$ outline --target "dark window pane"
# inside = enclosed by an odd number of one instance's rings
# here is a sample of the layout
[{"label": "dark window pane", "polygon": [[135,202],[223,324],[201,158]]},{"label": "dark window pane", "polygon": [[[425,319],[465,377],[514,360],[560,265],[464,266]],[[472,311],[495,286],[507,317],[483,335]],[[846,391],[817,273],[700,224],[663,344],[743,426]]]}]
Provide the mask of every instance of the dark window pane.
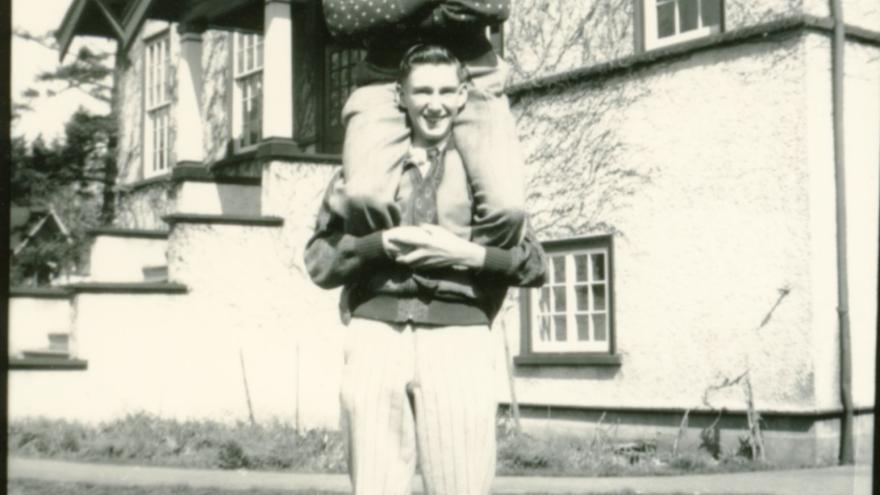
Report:
[{"label": "dark window pane", "polygon": [[567,341],[567,336],[566,318],[563,314],[563,316],[554,316],[555,336],[555,341]]},{"label": "dark window pane", "polygon": [[576,309],[579,311],[589,311],[588,293],[589,285],[583,285],[575,287],[576,297]]},{"label": "dark window pane", "polygon": [[711,26],[720,25],[721,21],[721,0],[701,0],[701,8],[702,26]]},{"label": "dark window pane", "polygon": [[607,316],[604,314],[598,314],[596,315],[592,315],[593,325],[594,341],[606,341],[608,333],[607,328]]},{"label": "dark window pane", "polygon": [[576,318],[577,324],[578,340],[583,341],[589,340],[589,315],[577,315]]},{"label": "dark window pane", "polygon": [[699,0],[679,0],[679,32],[685,32],[697,29],[698,25],[698,4]]},{"label": "dark window pane", "polygon": [[599,311],[604,311],[606,308],[606,296],[605,292],[606,284],[597,284],[592,286],[593,300],[593,309]]},{"label": "dark window pane", "polygon": [[668,37],[675,34],[675,6],[674,2],[668,2],[662,4],[658,2],[657,7],[657,34],[658,38]]},{"label": "dark window pane", "polygon": [[556,283],[560,283],[565,281],[565,256],[552,256],[553,272],[553,278],[552,282]]},{"label": "dark window pane", "polygon": [[563,286],[559,287],[553,287],[554,303],[554,310],[557,312],[564,312],[566,309],[566,288]]},{"label": "dark window pane", "polygon": [[576,271],[576,281],[581,282],[587,281],[587,255],[578,255],[574,256]]},{"label": "dark window pane", "polygon": [[594,254],[591,256],[592,266],[592,281],[605,281],[605,254]]}]

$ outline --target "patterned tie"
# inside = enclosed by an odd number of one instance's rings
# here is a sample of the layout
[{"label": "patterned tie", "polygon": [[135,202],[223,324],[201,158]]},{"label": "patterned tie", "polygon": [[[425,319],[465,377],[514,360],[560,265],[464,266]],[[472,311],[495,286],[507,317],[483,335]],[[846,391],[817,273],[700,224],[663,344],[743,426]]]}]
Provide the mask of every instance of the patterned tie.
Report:
[{"label": "patterned tie", "polygon": [[433,224],[438,224],[437,199],[437,191],[444,172],[444,165],[441,151],[435,148],[427,149],[427,154],[430,165],[424,179],[419,168],[412,163],[408,169],[407,173],[412,184],[412,193],[410,199],[405,203],[406,213],[404,217],[408,225]]},{"label": "patterned tie", "polygon": [[[403,214],[404,224],[412,225],[429,224],[438,224],[437,198],[437,189],[443,176],[444,171],[443,154],[436,148],[427,149],[427,156],[430,165],[425,177],[423,178],[418,166],[411,162],[407,171],[412,185],[412,192],[410,198],[403,205]],[[412,279],[421,289],[433,294],[438,288],[438,281],[427,275],[416,273],[411,273]]]}]

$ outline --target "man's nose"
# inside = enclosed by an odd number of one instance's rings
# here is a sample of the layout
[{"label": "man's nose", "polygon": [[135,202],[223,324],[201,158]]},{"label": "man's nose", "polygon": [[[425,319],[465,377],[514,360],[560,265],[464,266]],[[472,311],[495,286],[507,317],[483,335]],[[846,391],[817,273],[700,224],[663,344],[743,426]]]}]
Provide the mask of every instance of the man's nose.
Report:
[{"label": "man's nose", "polygon": [[427,109],[433,112],[437,112],[443,110],[442,98],[438,95],[432,95],[429,99],[427,105]]}]

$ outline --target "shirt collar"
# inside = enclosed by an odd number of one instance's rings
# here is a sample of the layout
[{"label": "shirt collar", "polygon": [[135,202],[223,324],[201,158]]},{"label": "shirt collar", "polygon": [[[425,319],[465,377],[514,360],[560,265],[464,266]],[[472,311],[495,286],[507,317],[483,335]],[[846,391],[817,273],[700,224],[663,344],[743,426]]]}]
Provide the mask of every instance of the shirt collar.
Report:
[{"label": "shirt collar", "polygon": [[[429,163],[428,156],[428,149],[414,146],[410,144],[406,157],[406,162],[415,165],[420,165]],[[452,139],[451,137],[433,149],[437,149],[441,156],[447,148],[451,148]]]}]

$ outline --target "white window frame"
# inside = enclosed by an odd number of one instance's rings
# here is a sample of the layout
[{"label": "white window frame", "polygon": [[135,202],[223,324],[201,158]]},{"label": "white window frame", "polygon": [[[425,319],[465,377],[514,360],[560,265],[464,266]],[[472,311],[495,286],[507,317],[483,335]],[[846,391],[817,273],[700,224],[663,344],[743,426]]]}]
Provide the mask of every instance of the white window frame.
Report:
[{"label": "white window frame", "polygon": [[[610,248],[606,246],[583,248],[573,248],[561,250],[547,250],[547,283],[540,288],[531,289],[529,300],[530,306],[530,333],[532,353],[612,353],[612,336],[611,299],[613,294],[610,267]],[[564,259],[565,285],[565,312],[556,312],[554,288],[560,286],[554,278],[554,257]],[[582,281],[576,280],[576,269],[575,256],[586,256],[587,264],[587,279]],[[562,341],[555,340],[555,317],[564,316],[566,323],[566,339]],[[577,309],[576,289],[579,285],[587,287],[588,305],[586,310]],[[604,340],[595,340],[594,315],[603,315],[605,320],[605,331]],[[588,322],[588,340],[579,340],[576,316],[585,316]],[[595,309],[593,286],[604,286],[604,309]],[[604,279],[596,281],[592,259],[596,255],[602,255]],[[551,340],[543,340],[541,334],[545,328],[540,320],[546,316],[550,320],[548,329]],[[548,293],[549,313],[541,309],[541,293],[545,289]]]},{"label": "white window frame", "polygon": [[[255,33],[234,32],[232,38],[232,72],[233,76],[232,117],[232,135],[235,152],[249,151],[256,147],[262,137],[263,87],[262,83],[264,52],[262,35]],[[259,118],[255,121],[246,118],[247,111],[246,108],[257,108]],[[248,124],[256,124],[256,138],[251,138],[251,132],[254,128]]]},{"label": "white window frame", "polygon": [[173,165],[169,138],[170,134],[171,104],[169,76],[170,78],[170,53],[171,39],[169,29],[144,41],[144,120],[143,151],[144,177],[149,178],[168,172]]},{"label": "white window frame", "polygon": [[[682,0],[642,0],[643,4],[643,22],[644,44],[646,50],[656,49],[704,37],[721,32],[723,23],[725,2],[720,0],[720,14],[718,25],[702,26],[702,0],[697,0],[698,10],[697,16],[698,28],[682,33],[680,27],[679,4]],[[658,38],[657,21],[657,5],[671,3],[675,5],[675,34],[664,38]]]}]

